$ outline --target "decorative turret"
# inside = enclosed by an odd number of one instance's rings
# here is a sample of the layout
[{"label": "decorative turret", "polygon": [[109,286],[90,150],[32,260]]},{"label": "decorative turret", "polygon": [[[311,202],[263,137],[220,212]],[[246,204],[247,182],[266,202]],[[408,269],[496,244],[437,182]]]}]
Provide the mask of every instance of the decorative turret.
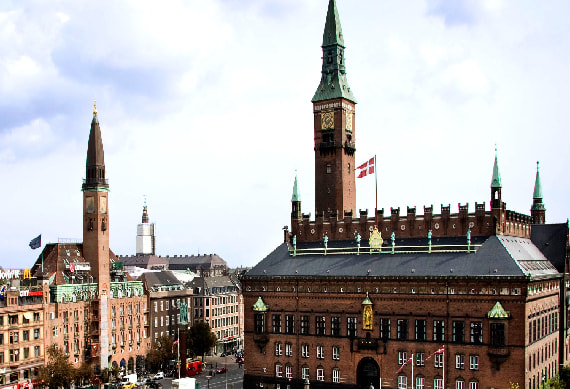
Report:
[{"label": "decorative turret", "polygon": [[498,161],[497,154],[495,154],[495,159],[493,169],[493,173],[491,185],[491,208],[499,208],[501,205],[501,191],[502,187],[500,174],[498,165]]},{"label": "decorative turret", "polygon": [[292,199],[291,197],[292,209],[291,216],[292,220],[298,220],[302,219],[301,206],[301,197],[298,188],[298,183],[297,176],[295,176],[295,179],[293,188]]},{"label": "decorative turret", "polygon": [[543,201],[542,189],[539,171],[539,163],[537,160],[537,169],[534,189],[533,198],[533,204],[531,208],[531,215],[533,224],[545,224],[545,207]]},{"label": "decorative turret", "polygon": [[105,172],[104,153],[100,127],[97,115],[96,103],[94,103],[93,116],[89,137],[86,164],[86,177],[83,184],[83,190],[100,187],[108,188],[108,183],[105,177]]},{"label": "decorative turret", "polygon": [[344,58],[344,40],[337,8],[334,0],[330,0],[327,13],[323,36],[321,77],[319,85],[313,97],[315,168],[315,212],[317,217],[324,217],[351,215],[356,212],[355,175],[355,107],[356,101],[347,82]]},{"label": "decorative turret", "polygon": [[136,249],[136,255],[144,255],[146,254],[155,255],[155,238],[154,223],[149,223],[148,208],[147,210],[146,197],[143,206],[142,223],[137,226]]}]

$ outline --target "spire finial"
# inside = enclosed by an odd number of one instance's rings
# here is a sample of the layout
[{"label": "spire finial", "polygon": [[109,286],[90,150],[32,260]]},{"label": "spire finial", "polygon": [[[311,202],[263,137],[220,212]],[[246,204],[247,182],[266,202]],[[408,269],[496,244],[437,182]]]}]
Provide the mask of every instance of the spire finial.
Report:
[{"label": "spire finial", "polygon": [[499,188],[502,186],[501,183],[501,179],[498,164],[497,149],[495,144],[495,157],[493,169],[493,174],[491,186],[493,188]]},{"label": "spire finial", "polygon": [[94,99],[94,103],[93,114],[97,114],[96,99]]}]

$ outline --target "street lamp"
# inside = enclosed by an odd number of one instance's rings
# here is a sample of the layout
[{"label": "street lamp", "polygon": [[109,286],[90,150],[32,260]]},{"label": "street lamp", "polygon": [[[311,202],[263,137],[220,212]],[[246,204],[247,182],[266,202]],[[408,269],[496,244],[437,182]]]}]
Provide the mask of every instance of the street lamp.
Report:
[{"label": "street lamp", "polygon": [[207,376],[206,379],[207,377],[207,389],[210,389],[210,384],[209,384],[211,376]]}]

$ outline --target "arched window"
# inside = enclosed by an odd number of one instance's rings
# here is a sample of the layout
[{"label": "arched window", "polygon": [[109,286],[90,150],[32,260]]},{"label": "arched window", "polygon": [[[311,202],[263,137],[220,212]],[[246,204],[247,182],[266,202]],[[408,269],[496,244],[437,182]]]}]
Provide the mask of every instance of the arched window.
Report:
[{"label": "arched window", "polygon": [[275,377],[280,378],[282,377],[282,373],[283,373],[282,369],[282,365],[280,363],[276,363],[275,366]]},{"label": "arched window", "polygon": [[407,376],[403,375],[399,375],[398,378],[398,389],[407,389]]}]

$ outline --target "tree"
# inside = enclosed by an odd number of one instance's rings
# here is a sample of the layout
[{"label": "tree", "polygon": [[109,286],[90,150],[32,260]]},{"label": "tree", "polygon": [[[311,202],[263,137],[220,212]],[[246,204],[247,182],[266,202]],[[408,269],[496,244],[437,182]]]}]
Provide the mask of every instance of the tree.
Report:
[{"label": "tree", "polygon": [[191,354],[196,355],[202,356],[202,361],[205,353],[217,345],[218,341],[216,335],[212,332],[210,327],[208,323],[204,322],[196,322],[190,329],[188,334],[187,343],[187,348]]},{"label": "tree", "polygon": [[93,367],[85,362],[83,362],[80,367],[76,370],[76,383],[80,385],[85,385],[86,383],[90,383],[94,376],[94,374]]},{"label": "tree", "polygon": [[172,338],[168,335],[163,335],[156,340],[152,345],[151,349],[148,353],[146,358],[147,370],[154,371],[160,370],[164,369],[167,364],[169,360],[175,359],[175,356],[173,352],[173,342]]},{"label": "tree", "polygon": [[58,386],[68,387],[74,380],[75,374],[75,370],[63,351],[57,348],[56,345],[51,345],[47,350],[48,360],[47,364],[39,369],[39,378],[44,381],[44,384],[51,388],[60,387]]}]

